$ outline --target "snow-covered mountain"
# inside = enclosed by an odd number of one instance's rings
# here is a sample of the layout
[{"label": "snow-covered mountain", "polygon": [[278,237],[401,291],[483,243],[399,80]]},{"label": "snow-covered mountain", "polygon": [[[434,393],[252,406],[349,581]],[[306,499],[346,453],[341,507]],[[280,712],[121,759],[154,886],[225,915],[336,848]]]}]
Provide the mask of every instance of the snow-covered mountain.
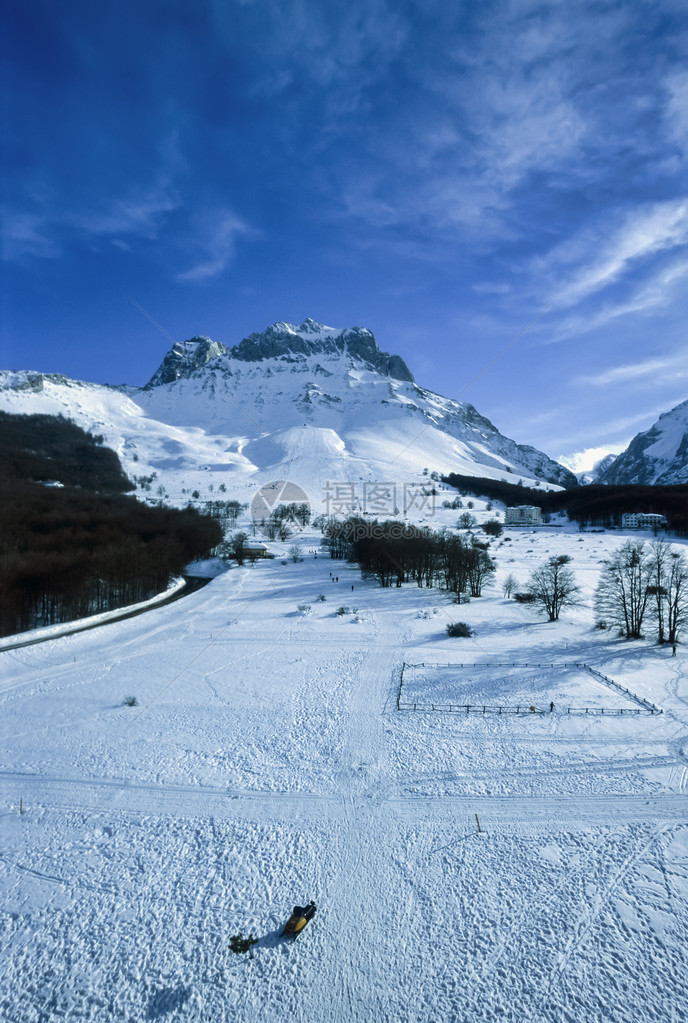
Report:
[{"label": "snow-covered mountain", "polygon": [[232,348],[202,336],[174,345],[146,387],[111,387],[74,381],[62,376],[25,372],[0,372],[0,407],[8,411],[61,413],[101,435],[119,454],[129,475],[156,472],[171,497],[202,483],[225,484],[223,493],[246,500],[252,490],[270,480],[289,479],[303,487],[315,503],[328,482],[391,481],[401,484],[424,478],[423,470],[547,482],[562,486],[577,485],[574,474],[541,452],[508,439],[470,404],[457,402],[419,387],[401,357],[380,351],[372,332],[360,327],[338,330],[308,319],[298,326],[281,322],[248,337]]},{"label": "snow-covered mountain", "polygon": [[660,416],[658,420],[650,429],[635,436],[626,450],[619,455],[608,468],[599,475],[597,482],[609,484],[679,484],[688,482],[688,399]]},{"label": "snow-covered mountain", "polygon": [[580,472],[576,474],[579,484],[583,485],[587,485],[600,482],[600,477],[607,472],[615,460],[618,456],[612,453],[609,453],[601,459],[596,462],[591,470]]}]

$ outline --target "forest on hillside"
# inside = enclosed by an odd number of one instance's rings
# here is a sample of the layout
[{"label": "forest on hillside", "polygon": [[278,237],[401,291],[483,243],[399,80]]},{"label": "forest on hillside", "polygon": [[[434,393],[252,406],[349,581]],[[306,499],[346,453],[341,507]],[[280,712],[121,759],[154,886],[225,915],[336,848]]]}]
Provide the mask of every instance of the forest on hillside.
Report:
[{"label": "forest on hillside", "polygon": [[[68,621],[144,600],[165,589],[171,578],[181,574],[187,562],[205,555],[223,539],[220,524],[192,508],[149,507],[122,492],[132,488],[115,453],[66,420],[45,416],[3,416],[0,422],[0,635],[8,635],[45,625]],[[57,437],[65,442],[64,458]],[[61,486],[45,484],[56,480]]]},{"label": "forest on hillside", "polygon": [[620,527],[623,513],[630,512],[654,513],[666,515],[669,528],[679,535],[688,535],[688,485],[589,485],[562,491],[553,491],[527,487],[502,480],[466,476],[451,473],[441,479],[462,494],[469,494],[503,502],[506,506],[535,505],[545,513],[565,512],[571,520],[576,521],[583,527],[598,525],[608,528]]},{"label": "forest on hillside", "polygon": [[0,480],[12,479],[47,483],[52,482],[68,486],[112,493],[122,493],[134,490],[134,484],[126,477],[116,453],[103,445],[103,436],[89,434],[64,416],[37,415],[17,415],[0,411]]}]

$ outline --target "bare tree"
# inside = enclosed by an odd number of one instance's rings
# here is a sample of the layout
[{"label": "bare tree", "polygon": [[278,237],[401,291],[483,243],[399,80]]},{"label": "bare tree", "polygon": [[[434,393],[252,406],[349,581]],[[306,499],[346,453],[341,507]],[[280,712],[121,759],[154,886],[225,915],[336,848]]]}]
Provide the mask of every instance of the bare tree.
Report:
[{"label": "bare tree", "polygon": [[577,594],[580,591],[572,571],[567,565],[572,559],[567,555],[551,556],[543,565],[533,571],[528,584],[528,590],[534,597],[536,602],[548,615],[550,621],[557,621],[562,607],[578,604]]},{"label": "bare tree", "polygon": [[667,571],[667,566],[671,550],[670,545],[663,539],[650,543],[649,566],[649,573],[650,581],[647,590],[649,596],[654,597],[655,615],[658,632],[657,642],[662,645],[665,641],[665,608],[667,592],[665,588],[665,578]]},{"label": "bare tree", "polygon": [[649,590],[653,579],[651,559],[648,555],[644,540],[628,540],[610,558],[606,560],[595,595],[595,606],[598,617],[618,626],[627,639],[640,638],[642,625],[651,594]]},{"label": "bare tree", "polygon": [[295,563],[299,562],[303,560],[301,544],[295,543],[288,548],[288,554],[291,560]]},{"label": "bare tree", "polygon": [[[477,518],[469,512],[464,512],[459,518],[457,522],[457,529],[474,529],[477,525]],[[472,503],[469,501],[469,507],[472,507]]]},{"label": "bare tree", "polygon": [[288,524],[284,521],[279,524],[277,532],[277,535],[280,541],[285,541],[289,539],[292,535],[292,531]]},{"label": "bare tree", "polygon": [[668,561],[665,578],[667,641],[674,646],[678,641],[678,637],[683,628],[688,624],[688,562],[683,552],[679,553],[672,553]]},{"label": "bare tree", "polygon": [[503,580],[503,593],[505,598],[510,599],[514,591],[518,585],[518,582],[513,574],[511,573]]},{"label": "bare tree", "polygon": [[240,531],[227,538],[227,547],[231,557],[235,558],[239,565],[243,565],[244,561],[247,556],[246,545],[249,538],[246,532]]},{"label": "bare tree", "polygon": [[487,550],[487,545],[473,539],[470,548],[468,562],[468,580],[471,596],[478,598],[482,595],[482,588],[491,583],[496,567],[494,562],[490,557]]}]

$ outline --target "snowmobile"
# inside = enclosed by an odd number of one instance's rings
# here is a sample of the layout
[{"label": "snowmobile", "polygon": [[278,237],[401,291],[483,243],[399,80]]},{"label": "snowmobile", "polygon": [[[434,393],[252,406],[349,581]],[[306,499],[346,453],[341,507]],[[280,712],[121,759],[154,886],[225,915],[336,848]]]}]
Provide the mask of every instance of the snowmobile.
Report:
[{"label": "snowmobile", "polygon": [[316,904],[312,901],[303,907],[299,906],[294,906],[292,914],[287,922],[281,936],[289,936],[296,939],[316,913]]}]

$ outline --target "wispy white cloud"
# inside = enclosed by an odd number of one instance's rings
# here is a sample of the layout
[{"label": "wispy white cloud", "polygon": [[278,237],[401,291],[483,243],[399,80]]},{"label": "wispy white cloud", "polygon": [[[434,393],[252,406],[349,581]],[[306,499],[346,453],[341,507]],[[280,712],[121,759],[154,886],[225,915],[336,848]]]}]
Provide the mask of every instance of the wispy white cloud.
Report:
[{"label": "wispy white cloud", "polygon": [[235,255],[236,243],[239,238],[259,238],[261,233],[229,210],[218,210],[195,217],[195,236],[189,247],[196,251],[199,258],[190,268],[176,275],[176,280],[184,282],[199,282],[213,279],[223,273]]},{"label": "wispy white cloud", "polygon": [[156,238],[168,216],[180,206],[180,200],[176,191],[166,179],[146,189],[132,190],[125,196],[104,198],[96,205],[62,206],[56,201],[43,200],[38,211],[7,210],[3,218],[3,258],[10,261],[21,260],[32,256],[55,258],[61,255],[66,244],[76,239],[90,243],[106,238],[123,248],[129,247],[126,238]]},{"label": "wispy white cloud", "polygon": [[154,239],[158,234],[166,216],[178,208],[181,201],[175,189],[166,181],[145,190],[134,192],[104,204],[100,208],[76,210],[64,215],[63,222],[87,236],[101,237],[116,236],[134,236]]},{"label": "wispy white cloud", "polygon": [[684,154],[688,153],[688,71],[682,71],[670,75],[666,82],[666,86],[669,96],[666,113],[670,135]]},{"label": "wispy white cloud", "polygon": [[688,199],[683,198],[634,209],[626,213],[621,224],[601,224],[593,229],[587,229],[533,262],[532,271],[536,275],[538,270],[549,280],[554,304],[560,308],[574,305],[614,283],[653,255],[688,244]]},{"label": "wispy white cloud", "polygon": [[653,314],[659,309],[672,307],[677,298],[681,297],[685,289],[685,283],[688,278],[688,256],[682,256],[660,267],[633,289],[630,295],[616,301],[608,301],[593,311],[582,313],[574,311],[566,315],[555,324],[554,329],[548,324],[545,343],[557,343],[572,337],[577,337],[597,330],[622,317]]},{"label": "wispy white cloud", "polygon": [[19,261],[27,257],[54,258],[60,254],[60,246],[51,235],[50,226],[45,217],[31,213],[4,209],[0,216],[2,227],[2,259],[8,262]]},{"label": "wispy white cloud", "polygon": [[586,386],[605,387],[620,385],[625,387],[636,382],[650,388],[669,383],[688,379],[688,351],[684,350],[668,356],[651,358],[609,368],[600,372],[577,377],[575,383]]}]

